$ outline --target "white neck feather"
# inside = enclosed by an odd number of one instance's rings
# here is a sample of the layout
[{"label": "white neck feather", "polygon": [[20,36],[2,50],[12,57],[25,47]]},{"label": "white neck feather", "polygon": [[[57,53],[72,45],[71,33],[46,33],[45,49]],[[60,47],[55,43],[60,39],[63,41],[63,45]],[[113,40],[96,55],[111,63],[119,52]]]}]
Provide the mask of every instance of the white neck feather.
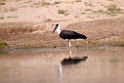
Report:
[{"label": "white neck feather", "polygon": [[56,31],[57,31],[57,34],[60,34],[61,33],[60,26],[61,25],[59,25]]}]

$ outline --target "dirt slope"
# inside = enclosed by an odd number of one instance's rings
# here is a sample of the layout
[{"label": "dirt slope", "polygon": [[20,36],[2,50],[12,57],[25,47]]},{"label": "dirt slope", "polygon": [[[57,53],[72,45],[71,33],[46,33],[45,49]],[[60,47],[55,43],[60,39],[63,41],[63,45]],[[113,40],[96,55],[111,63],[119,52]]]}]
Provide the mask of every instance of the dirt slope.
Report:
[{"label": "dirt slope", "polygon": [[[119,45],[124,43],[124,19],[123,14],[124,6],[123,8],[124,1],[122,0],[70,0],[20,0],[5,0],[7,1],[2,0],[3,2],[0,1],[0,41],[6,41],[10,48],[11,47],[25,47],[23,48],[32,47],[51,47],[62,46],[66,46],[68,45],[67,41],[60,39],[58,35],[56,33],[52,34],[51,33],[56,23],[60,23],[61,25],[61,29],[67,29],[74,30],[81,33],[86,35],[89,38],[86,40],[79,40],[80,43],[77,45],[84,46],[82,45],[97,44],[119,44]],[[75,41],[72,41],[72,44],[75,45]]]}]

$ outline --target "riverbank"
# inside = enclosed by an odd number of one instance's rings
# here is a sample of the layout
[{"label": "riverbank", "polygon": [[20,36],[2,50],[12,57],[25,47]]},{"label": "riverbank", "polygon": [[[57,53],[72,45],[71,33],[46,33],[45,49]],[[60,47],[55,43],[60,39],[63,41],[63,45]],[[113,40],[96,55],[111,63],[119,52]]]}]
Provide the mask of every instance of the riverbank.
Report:
[{"label": "riverbank", "polygon": [[[40,0],[29,0],[25,1],[21,0],[12,0],[12,2],[8,0],[5,1],[3,0],[2,5],[0,1],[0,5],[1,9],[0,20],[0,41],[3,41],[7,43],[8,47],[13,48],[23,48],[40,47],[44,48],[45,47],[53,47],[64,46],[68,46],[68,44],[67,40],[62,40],[56,33],[52,34],[52,30],[53,30],[56,23],[57,23],[61,24],[61,29],[67,29],[76,31],[83,34],[87,36],[89,38],[86,40],[78,40],[78,44],[79,46],[83,46],[93,44],[107,44],[123,46],[124,44],[124,24],[123,9],[124,11],[123,5],[124,1],[120,0],[119,1],[109,0],[104,1],[100,0],[98,1],[94,0],[90,1],[84,0],[67,0],[57,1],[53,0],[49,1],[45,0],[38,1]],[[76,42],[72,40],[72,45],[76,45]]]},{"label": "riverbank", "polygon": [[[39,24],[36,26],[33,25],[33,23],[7,23],[1,24],[4,28],[2,29],[1,27],[0,34],[1,32],[0,39],[1,41],[5,41],[8,45],[9,47],[20,48],[40,47],[54,47],[63,46],[67,46],[68,44],[67,40],[64,40],[59,37],[57,33],[52,34],[52,30],[54,29],[54,25],[51,25],[54,23],[48,22],[47,23]],[[70,24],[64,27],[62,24],[62,29],[65,29],[74,30],[81,33],[86,35],[88,39],[86,40],[78,40],[78,45],[83,46],[83,45],[96,44],[106,44],[119,45],[123,45],[124,43],[124,24],[122,16],[121,18],[116,18],[100,20],[93,21],[79,22]],[[72,42],[71,40],[72,44],[73,45],[77,44],[76,43],[73,39]],[[38,25],[41,25],[39,29],[38,26]],[[47,30],[49,26],[50,28],[51,29]],[[11,27],[8,29],[6,28]]]}]

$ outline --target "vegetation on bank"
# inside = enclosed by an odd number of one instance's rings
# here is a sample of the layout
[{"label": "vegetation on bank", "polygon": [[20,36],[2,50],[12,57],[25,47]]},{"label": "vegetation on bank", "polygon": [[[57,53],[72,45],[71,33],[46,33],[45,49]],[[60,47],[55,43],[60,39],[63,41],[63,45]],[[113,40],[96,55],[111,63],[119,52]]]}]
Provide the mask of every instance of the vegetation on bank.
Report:
[{"label": "vegetation on bank", "polygon": [[0,49],[5,48],[7,45],[7,43],[3,41],[0,41]]},{"label": "vegetation on bank", "polygon": [[3,56],[7,54],[7,51],[5,50],[0,50],[0,56]]},{"label": "vegetation on bank", "polygon": [[[60,8],[62,9],[57,9],[58,14],[60,15],[60,19],[62,15],[65,16],[69,16],[74,15],[73,19],[74,18],[80,18],[80,16],[84,16],[83,15],[87,17],[89,19],[94,19],[100,17],[101,15],[112,16],[118,16],[116,15],[121,14],[124,13],[120,11],[124,9],[118,4],[114,3],[112,3],[112,1],[114,2],[114,0],[108,0],[109,2],[111,1],[111,3],[107,5],[102,3],[102,2],[99,1],[96,3],[100,4],[101,4],[101,5],[97,7],[93,1],[87,1],[77,0],[68,2],[58,1],[55,0],[54,2],[46,0],[41,0],[37,1],[39,0],[34,1],[30,0],[23,1],[19,0],[15,0],[13,1],[17,2],[21,1],[21,4],[24,4],[22,5],[23,9],[25,7],[44,7],[46,8],[54,5],[57,7],[55,8]],[[12,19],[16,20],[22,18],[18,15],[12,15],[6,16],[5,13],[11,12],[15,12],[20,11],[20,7],[22,6],[18,7],[15,6],[14,8],[13,6],[7,7],[5,6],[9,5],[9,1],[4,0],[0,0],[1,12],[2,14],[0,16],[0,20],[9,19],[10,21],[11,19],[14,20]],[[76,9],[76,12],[74,8],[74,10],[71,10],[67,8],[63,9],[60,5],[57,4],[62,4],[60,3],[64,4],[62,3],[69,4],[67,3],[72,4],[75,6],[75,3],[83,3],[81,4],[85,6],[81,9],[81,8]],[[38,19],[39,17],[41,15],[38,15]],[[54,13],[53,14],[54,16]]]},{"label": "vegetation on bank", "polygon": [[0,5],[5,5],[5,0],[0,0]]}]

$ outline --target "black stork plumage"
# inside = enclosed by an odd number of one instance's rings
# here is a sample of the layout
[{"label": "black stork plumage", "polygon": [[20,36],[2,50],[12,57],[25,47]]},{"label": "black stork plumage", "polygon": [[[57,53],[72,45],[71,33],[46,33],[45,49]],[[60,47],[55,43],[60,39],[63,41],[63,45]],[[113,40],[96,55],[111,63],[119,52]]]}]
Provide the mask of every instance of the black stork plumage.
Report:
[{"label": "black stork plumage", "polygon": [[54,33],[56,29],[57,33],[58,35],[59,33],[59,36],[63,39],[68,39],[69,44],[69,48],[71,45],[69,40],[72,39],[76,40],[74,39],[86,39],[88,38],[84,35],[74,31],[68,30],[60,30],[60,24],[56,24],[56,25],[52,33]]}]

